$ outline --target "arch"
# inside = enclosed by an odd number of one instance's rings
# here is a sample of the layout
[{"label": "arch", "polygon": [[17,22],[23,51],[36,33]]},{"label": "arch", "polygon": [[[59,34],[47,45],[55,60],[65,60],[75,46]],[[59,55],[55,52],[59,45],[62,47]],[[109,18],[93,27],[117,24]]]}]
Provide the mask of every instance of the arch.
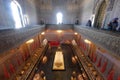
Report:
[{"label": "arch", "polygon": [[10,4],[12,12],[12,14],[15,24],[15,28],[18,28],[25,27],[25,24],[23,16],[22,9],[20,5],[16,0],[12,0]]},{"label": "arch", "polygon": [[106,0],[101,0],[103,1],[99,2],[99,4],[96,10],[95,20],[94,25],[94,27],[99,29],[102,28],[103,21],[106,13],[107,5],[108,1]]}]

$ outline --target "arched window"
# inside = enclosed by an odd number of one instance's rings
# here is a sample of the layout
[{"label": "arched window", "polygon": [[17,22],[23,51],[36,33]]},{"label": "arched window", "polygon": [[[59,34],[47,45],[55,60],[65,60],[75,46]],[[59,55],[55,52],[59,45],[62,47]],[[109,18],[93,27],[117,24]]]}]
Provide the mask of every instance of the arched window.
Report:
[{"label": "arched window", "polygon": [[63,18],[62,12],[61,14],[60,12],[56,14],[57,20],[57,24],[61,24],[62,22],[62,16]]},{"label": "arched window", "polygon": [[29,25],[29,19],[28,15],[24,15],[24,21],[25,25]]},{"label": "arched window", "polygon": [[11,6],[12,13],[15,24],[15,28],[18,29],[24,27],[25,27],[25,23],[24,22],[22,10],[20,4],[15,0],[12,1],[10,6]]}]

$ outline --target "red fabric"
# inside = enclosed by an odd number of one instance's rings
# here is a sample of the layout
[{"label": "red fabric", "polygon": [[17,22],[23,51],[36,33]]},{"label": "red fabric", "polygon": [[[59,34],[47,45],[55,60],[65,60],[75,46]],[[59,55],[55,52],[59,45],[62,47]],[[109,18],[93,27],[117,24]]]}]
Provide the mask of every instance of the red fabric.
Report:
[{"label": "red fabric", "polygon": [[117,80],[120,80],[120,76],[119,76]]},{"label": "red fabric", "polygon": [[10,78],[10,75],[7,69],[6,68],[5,64],[3,67],[5,79],[6,77],[7,79]]},{"label": "red fabric", "polygon": [[14,68],[13,64],[8,65],[10,66],[10,70],[12,74],[13,73],[15,72],[15,68]]},{"label": "red fabric", "polygon": [[60,45],[59,41],[51,41],[49,42],[50,46],[59,46]]},{"label": "red fabric", "polygon": [[101,66],[101,62],[102,58],[100,58],[98,62],[97,67],[100,67]]},{"label": "red fabric", "polygon": [[107,77],[107,80],[113,80],[114,74],[114,70],[111,70]]},{"label": "red fabric", "polygon": [[27,53],[27,59],[30,55],[28,51],[27,50],[26,55]]},{"label": "red fabric", "polygon": [[97,54],[95,57],[94,55],[94,59],[93,62],[95,63],[97,59]]},{"label": "red fabric", "polygon": [[102,73],[104,73],[106,69],[107,65],[108,62],[105,62],[102,67],[101,70]]}]

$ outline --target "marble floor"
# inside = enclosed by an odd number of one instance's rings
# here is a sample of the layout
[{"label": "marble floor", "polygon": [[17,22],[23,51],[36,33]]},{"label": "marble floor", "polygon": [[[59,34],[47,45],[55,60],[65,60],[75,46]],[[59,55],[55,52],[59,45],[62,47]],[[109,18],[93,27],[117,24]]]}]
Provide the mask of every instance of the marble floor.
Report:
[{"label": "marble floor", "polygon": [[46,76],[46,80],[71,80],[71,76],[73,75],[76,76],[80,74],[81,73],[82,73],[80,69],[81,69],[77,62],[75,63],[72,62],[72,58],[74,55],[72,52],[71,48],[70,47],[66,45],[62,45],[62,47],[61,45],[64,56],[65,70],[59,71],[61,70],[53,70],[52,67],[53,69],[53,64],[55,53],[57,49],[57,47],[53,47],[47,51],[45,55],[47,58],[47,59],[46,63],[42,63],[42,62],[39,64],[37,73],[41,73],[39,72],[43,71],[45,76]]}]

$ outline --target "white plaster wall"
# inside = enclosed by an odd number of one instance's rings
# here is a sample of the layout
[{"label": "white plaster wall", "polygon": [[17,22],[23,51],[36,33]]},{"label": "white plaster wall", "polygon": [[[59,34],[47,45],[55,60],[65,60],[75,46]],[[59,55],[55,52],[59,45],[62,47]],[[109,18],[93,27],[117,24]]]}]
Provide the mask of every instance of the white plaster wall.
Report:
[{"label": "white plaster wall", "polygon": [[[120,22],[120,0],[115,0],[112,11],[108,11],[106,12],[106,16],[104,17],[106,17],[104,21],[104,28],[108,28],[107,25],[111,20],[117,17],[119,18],[119,24]],[[109,6],[108,5],[108,7],[109,7]]]},{"label": "white plaster wall", "polygon": [[114,4],[113,9],[111,14],[111,18],[109,19],[112,19],[116,17],[120,18],[120,0],[116,0]]},{"label": "white plaster wall", "polygon": [[[3,29],[14,29],[15,27],[15,25],[13,24],[15,24],[12,16],[12,12],[10,6],[11,0],[0,0],[0,30]],[[28,15],[30,23],[29,25],[36,25],[37,23],[37,18],[36,14],[37,16],[36,9],[34,2],[29,0],[17,0],[20,5],[22,9],[23,15],[26,14]]]},{"label": "white plaster wall", "polygon": [[81,14],[80,19],[81,17],[81,23],[82,25],[86,25],[87,21],[90,19],[91,19],[93,11],[94,1],[95,0],[84,0],[83,4],[82,2],[83,6],[82,4],[82,8],[81,12],[82,10]]}]

